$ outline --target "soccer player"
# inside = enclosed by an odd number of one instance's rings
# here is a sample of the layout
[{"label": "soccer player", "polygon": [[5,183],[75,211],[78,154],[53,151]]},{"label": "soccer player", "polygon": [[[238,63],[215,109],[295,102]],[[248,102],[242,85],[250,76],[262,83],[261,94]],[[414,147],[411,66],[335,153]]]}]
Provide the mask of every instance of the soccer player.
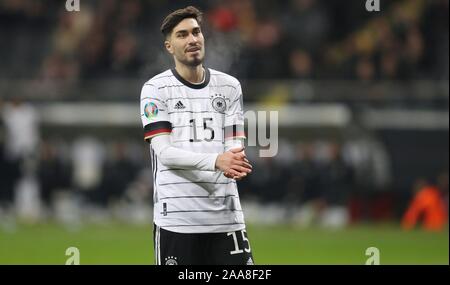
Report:
[{"label": "soccer player", "polygon": [[254,264],[250,245],[247,235],[236,182],[250,173],[252,168],[244,153],[243,140],[245,140],[242,93],[239,81],[231,76],[204,66],[205,44],[201,26],[202,14],[197,8],[190,6],[170,13],[164,20],[161,27],[166,50],[173,56],[175,67],[157,75],[144,84],[141,94],[141,115],[146,141],[150,143],[150,150],[154,179],[154,238],[156,264],[177,264],[190,265],[195,264],[236,265]]}]

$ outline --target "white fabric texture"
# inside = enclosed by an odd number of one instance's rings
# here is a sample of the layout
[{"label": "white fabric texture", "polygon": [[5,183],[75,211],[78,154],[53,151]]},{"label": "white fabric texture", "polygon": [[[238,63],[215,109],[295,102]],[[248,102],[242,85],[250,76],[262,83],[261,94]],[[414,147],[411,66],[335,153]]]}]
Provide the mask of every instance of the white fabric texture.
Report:
[{"label": "white fabric texture", "polygon": [[199,153],[185,150],[172,146],[170,140],[170,136],[166,134],[162,134],[152,138],[151,144],[157,156],[160,160],[162,164],[168,167],[176,167],[186,169],[193,169],[207,171],[215,171],[215,163],[219,153]]}]

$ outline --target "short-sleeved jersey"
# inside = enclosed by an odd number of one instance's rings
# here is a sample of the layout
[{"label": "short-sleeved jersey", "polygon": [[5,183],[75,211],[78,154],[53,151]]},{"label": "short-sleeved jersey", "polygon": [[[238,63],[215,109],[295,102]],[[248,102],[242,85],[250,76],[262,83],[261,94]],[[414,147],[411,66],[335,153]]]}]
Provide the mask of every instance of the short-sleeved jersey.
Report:
[{"label": "short-sleeved jersey", "polygon": [[[239,81],[230,75],[210,69],[205,68],[205,77],[202,84],[192,84],[181,77],[174,68],[157,75],[144,84],[141,94],[141,117],[144,129],[144,139],[149,142],[155,136],[169,133],[172,146],[193,152],[204,153],[224,153],[225,140],[239,138],[245,138],[241,87]],[[235,231],[245,228],[244,219],[239,197],[236,181],[225,177],[221,171],[210,171],[192,170],[168,167],[162,164],[150,145],[151,162],[154,176],[154,223],[162,228],[175,232],[186,233],[221,232]]]}]

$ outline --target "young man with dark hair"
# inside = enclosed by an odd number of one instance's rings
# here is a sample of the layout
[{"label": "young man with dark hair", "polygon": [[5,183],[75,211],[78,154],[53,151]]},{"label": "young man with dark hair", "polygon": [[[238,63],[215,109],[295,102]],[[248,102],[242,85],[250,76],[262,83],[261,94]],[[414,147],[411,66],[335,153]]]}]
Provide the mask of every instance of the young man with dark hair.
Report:
[{"label": "young man with dark hair", "polygon": [[236,182],[250,173],[252,168],[244,152],[244,123],[242,93],[239,81],[230,75],[204,67],[205,45],[201,27],[202,13],[194,7],[190,6],[173,12],[165,18],[161,26],[166,50],[173,56],[175,67],[157,75],[144,84],[141,94],[141,117],[144,128],[145,140],[149,142],[154,179],[154,236],[156,264],[224,264],[237,265],[253,264],[253,258],[246,230]]}]

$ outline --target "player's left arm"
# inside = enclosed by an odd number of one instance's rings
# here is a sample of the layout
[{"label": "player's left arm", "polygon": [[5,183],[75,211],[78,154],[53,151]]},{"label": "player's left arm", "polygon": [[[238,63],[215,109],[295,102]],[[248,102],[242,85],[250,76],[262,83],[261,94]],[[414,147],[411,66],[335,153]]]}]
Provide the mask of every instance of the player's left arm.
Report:
[{"label": "player's left arm", "polygon": [[[239,82],[234,89],[234,91],[230,97],[230,103],[226,110],[225,115],[224,131],[225,151],[229,151],[233,149],[245,148],[245,141],[246,137],[245,133],[244,124],[243,95],[241,86]],[[230,175],[229,173],[223,173],[226,177],[235,179],[236,180],[240,180],[245,177],[246,177],[246,173],[242,173],[239,177]],[[245,152],[243,149],[242,152],[245,156]],[[245,157],[246,162],[250,162],[246,159]]]}]

